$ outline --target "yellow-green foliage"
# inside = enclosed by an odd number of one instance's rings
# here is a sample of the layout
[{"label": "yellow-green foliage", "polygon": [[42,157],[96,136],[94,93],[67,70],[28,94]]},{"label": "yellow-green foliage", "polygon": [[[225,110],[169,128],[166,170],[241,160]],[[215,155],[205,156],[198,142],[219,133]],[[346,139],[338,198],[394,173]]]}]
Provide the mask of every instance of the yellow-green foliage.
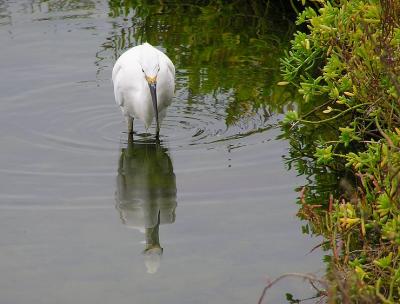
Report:
[{"label": "yellow-green foliage", "polygon": [[285,81],[296,85],[305,102],[311,102],[318,105],[325,104],[319,119],[327,119],[339,114],[344,110],[355,109],[344,114],[351,114],[356,120],[356,131],[363,133],[372,129],[370,123],[377,117],[386,124],[400,124],[400,114],[399,94],[400,86],[400,30],[399,26],[400,10],[400,2],[393,0],[386,0],[381,3],[389,2],[388,7],[384,7],[378,0],[341,1],[340,6],[327,2],[317,11],[309,7],[298,17],[297,25],[307,25],[308,33],[298,31],[293,39],[291,49],[282,61],[282,73]]},{"label": "yellow-green foliage", "polygon": [[400,303],[400,175],[400,124],[400,2],[396,0],[343,0],[338,1],[318,1],[320,9],[307,8],[299,15],[297,24],[303,26],[304,30],[297,32],[291,43],[291,48],[281,63],[283,82],[296,86],[303,100],[299,104],[299,112],[289,112],[282,123],[293,126],[285,132],[303,132],[304,128],[315,129],[327,128],[331,130],[328,138],[320,134],[315,140],[313,156],[317,166],[340,169],[339,163],[351,169],[357,182],[352,191],[331,199],[326,209],[310,208],[304,197],[299,215],[308,220],[314,232],[324,235],[332,253],[330,268],[327,278],[330,282],[329,298],[331,302],[366,303]]}]

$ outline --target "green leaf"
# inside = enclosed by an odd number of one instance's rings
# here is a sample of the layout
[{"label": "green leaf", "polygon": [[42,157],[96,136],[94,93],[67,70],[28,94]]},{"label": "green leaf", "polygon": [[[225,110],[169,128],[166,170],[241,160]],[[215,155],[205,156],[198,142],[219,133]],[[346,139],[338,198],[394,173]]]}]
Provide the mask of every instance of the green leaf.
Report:
[{"label": "green leaf", "polygon": [[314,155],[317,159],[317,164],[321,165],[325,165],[329,163],[333,160],[333,156],[332,152],[333,146],[331,145],[325,148],[317,148],[316,151]]},{"label": "green leaf", "polygon": [[392,262],[393,253],[391,251],[388,256],[378,259],[373,261],[373,263],[383,269],[390,267],[390,266]]},{"label": "green leaf", "polygon": [[283,124],[289,124],[298,120],[298,113],[295,111],[288,111],[287,113],[286,111],[285,118],[283,120]]},{"label": "green leaf", "polygon": [[345,127],[343,128],[339,128],[341,134],[339,137],[340,142],[342,142],[346,148],[347,147],[348,147],[351,141],[356,140],[360,140],[360,137],[356,136],[355,133],[355,128]]},{"label": "green leaf", "polygon": [[382,217],[386,215],[390,212],[392,208],[392,204],[390,199],[387,193],[380,194],[377,200],[377,210],[381,218]]}]

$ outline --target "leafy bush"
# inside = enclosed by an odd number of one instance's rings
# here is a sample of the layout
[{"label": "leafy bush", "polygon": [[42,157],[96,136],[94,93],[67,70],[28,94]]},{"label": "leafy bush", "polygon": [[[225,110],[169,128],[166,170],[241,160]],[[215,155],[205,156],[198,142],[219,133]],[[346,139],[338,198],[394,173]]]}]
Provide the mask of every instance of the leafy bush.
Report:
[{"label": "leafy bush", "polygon": [[[332,253],[327,276],[330,286],[327,294],[331,302],[358,303],[398,303],[400,299],[400,131],[400,32],[400,2],[393,0],[355,0],[327,1],[319,0],[320,9],[308,7],[298,16],[297,24],[304,27],[304,31],[297,31],[291,43],[291,48],[281,62],[283,80],[280,84],[296,86],[301,99],[297,112],[288,112],[283,122],[284,136],[289,138],[291,143],[291,163],[297,162],[297,168],[301,168],[305,158],[312,160],[314,181],[318,182],[318,176],[334,172],[339,175],[346,170],[352,171],[354,183],[338,178],[339,183],[346,184],[343,190],[327,197],[319,197],[303,188],[299,216],[309,221],[312,233],[324,235],[325,243]],[[312,134],[307,144],[302,143],[305,134]]]}]

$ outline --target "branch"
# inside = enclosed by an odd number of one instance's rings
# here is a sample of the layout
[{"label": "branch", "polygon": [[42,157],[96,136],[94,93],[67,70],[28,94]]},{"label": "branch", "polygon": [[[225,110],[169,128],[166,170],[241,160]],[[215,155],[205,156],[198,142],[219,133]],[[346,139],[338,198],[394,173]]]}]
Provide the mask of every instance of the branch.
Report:
[{"label": "branch", "polygon": [[[319,279],[313,275],[312,274],[294,273],[287,273],[278,277],[271,282],[266,286],[265,286],[259,299],[258,304],[261,304],[265,296],[267,290],[281,280],[287,277],[296,277],[305,279],[309,281],[315,289],[315,285],[311,283],[317,282],[324,286],[326,286],[326,282],[323,280]],[[320,291],[319,291],[319,292],[323,293]]]}]

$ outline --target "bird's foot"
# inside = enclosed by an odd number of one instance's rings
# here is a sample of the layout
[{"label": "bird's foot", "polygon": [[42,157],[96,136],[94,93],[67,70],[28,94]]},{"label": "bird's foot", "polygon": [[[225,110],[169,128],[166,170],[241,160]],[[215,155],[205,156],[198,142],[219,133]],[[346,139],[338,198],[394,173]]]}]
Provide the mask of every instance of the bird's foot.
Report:
[{"label": "bird's foot", "polygon": [[134,119],[130,117],[127,118],[128,128],[128,134],[133,134],[133,121]]}]

